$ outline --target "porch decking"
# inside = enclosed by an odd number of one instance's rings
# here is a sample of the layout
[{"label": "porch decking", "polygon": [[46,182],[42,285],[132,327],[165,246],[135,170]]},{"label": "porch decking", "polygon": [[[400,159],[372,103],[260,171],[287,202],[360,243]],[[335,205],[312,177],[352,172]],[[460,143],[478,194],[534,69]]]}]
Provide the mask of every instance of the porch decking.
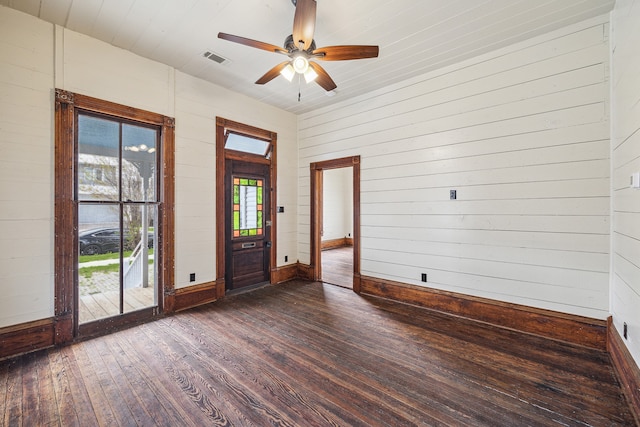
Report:
[{"label": "porch decking", "polygon": [[[79,322],[83,323],[120,314],[119,289],[118,283],[119,279],[118,273],[93,273],[90,278],[80,277],[79,290]],[[133,288],[124,290],[124,312],[128,312],[137,310],[155,305],[154,300],[154,292],[153,283],[149,283],[149,287],[143,288]]]}]

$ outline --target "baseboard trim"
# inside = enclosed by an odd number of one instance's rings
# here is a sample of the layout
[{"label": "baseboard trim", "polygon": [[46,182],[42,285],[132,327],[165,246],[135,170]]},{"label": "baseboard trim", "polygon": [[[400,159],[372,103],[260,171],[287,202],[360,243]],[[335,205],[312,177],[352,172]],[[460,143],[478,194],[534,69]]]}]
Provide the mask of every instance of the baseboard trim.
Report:
[{"label": "baseboard trim", "polygon": [[298,274],[298,268],[297,264],[291,264],[286,266],[280,267],[272,271],[271,278],[271,284],[277,284],[282,283],[297,278]]},{"label": "baseboard trim", "polygon": [[337,249],[338,248],[353,246],[353,238],[344,237],[344,238],[325,240],[321,241],[321,250]]},{"label": "baseboard trim", "polygon": [[360,279],[361,293],[415,305],[518,331],[600,350],[606,350],[607,332],[606,321],[498,301],[484,298],[476,297],[372,277],[362,276]]},{"label": "baseboard trim", "polygon": [[177,289],[175,291],[175,305],[174,309],[176,312],[185,310],[212,302],[218,299],[217,282],[213,281],[214,282],[209,282]]},{"label": "baseboard trim", "polygon": [[55,322],[53,317],[41,320],[0,328],[0,360],[26,353],[54,346],[55,342]]},{"label": "baseboard trim", "polygon": [[298,262],[296,265],[297,267],[297,278],[304,280],[313,281],[314,279],[314,269],[309,265]]},{"label": "baseboard trim", "polygon": [[623,392],[629,404],[630,409],[634,416],[636,424],[640,426],[640,369],[634,360],[624,343],[622,338],[613,324],[612,318],[609,317],[607,323],[607,349]]}]

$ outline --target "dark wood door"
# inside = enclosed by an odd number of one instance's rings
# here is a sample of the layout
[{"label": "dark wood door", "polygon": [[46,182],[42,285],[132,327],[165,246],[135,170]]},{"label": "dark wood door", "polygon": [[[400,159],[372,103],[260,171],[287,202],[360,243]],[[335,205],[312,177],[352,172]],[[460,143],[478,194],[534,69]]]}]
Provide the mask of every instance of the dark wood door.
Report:
[{"label": "dark wood door", "polygon": [[232,290],[268,282],[270,278],[270,259],[271,241],[269,240],[271,223],[269,169],[268,165],[248,162],[231,159],[226,159],[225,192],[225,258],[226,262],[225,271],[225,278],[226,290]]}]

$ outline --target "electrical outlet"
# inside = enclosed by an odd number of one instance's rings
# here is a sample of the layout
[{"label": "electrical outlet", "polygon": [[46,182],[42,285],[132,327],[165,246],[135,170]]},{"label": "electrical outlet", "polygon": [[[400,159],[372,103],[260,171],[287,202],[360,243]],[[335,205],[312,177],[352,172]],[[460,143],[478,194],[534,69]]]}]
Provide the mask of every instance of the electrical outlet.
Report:
[{"label": "electrical outlet", "polygon": [[423,282],[427,282],[427,275],[426,273],[422,273],[421,276],[421,281]]},{"label": "electrical outlet", "polygon": [[626,322],[624,323],[623,324],[623,336],[625,340],[628,339],[628,327]]},{"label": "electrical outlet", "polygon": [[455,190],[450,190],[450,200],[456,200],[457,198],[457,191]]},{"label": "electrical outlet", "polygon": [[189,281],[191,282],[195,282],[196,278],[196,274],[194,273],[190,273],[189,277]]},{"label": "electrical outlet", "polygon": [[286,263],[288,261],[288,257],[289,256],[285,255],[284,260]]}]

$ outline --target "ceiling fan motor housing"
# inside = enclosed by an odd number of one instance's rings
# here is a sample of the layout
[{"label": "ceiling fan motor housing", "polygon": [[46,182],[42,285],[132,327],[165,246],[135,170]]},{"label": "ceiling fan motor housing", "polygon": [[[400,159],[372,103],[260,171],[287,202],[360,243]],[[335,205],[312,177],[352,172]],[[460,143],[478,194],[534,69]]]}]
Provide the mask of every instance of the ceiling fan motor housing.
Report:
[{"label": "ceiling fan motor housing", "polygon": [[289,35],[285,40],[283,48],[284,47],[290,54],[296,51],[301,51],[310,54],[316,49],[316,45],[315,40],[312,40],[310,47],[306,50],[300,50],[298,46],[297,47],[293,40],[293,35]]}]

